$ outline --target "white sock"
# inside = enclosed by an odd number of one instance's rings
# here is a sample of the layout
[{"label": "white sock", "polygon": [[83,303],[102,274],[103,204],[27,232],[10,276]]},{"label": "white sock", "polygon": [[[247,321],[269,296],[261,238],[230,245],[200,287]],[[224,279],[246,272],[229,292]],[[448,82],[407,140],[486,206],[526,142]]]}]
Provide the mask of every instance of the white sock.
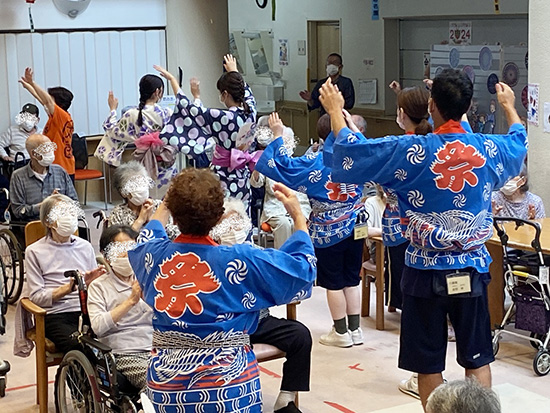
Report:
[{"label": "white sock", "polygon": [[274,406],[274,410],[277,410],[285,407],[291,402],[295,401],[296,393],[297,392],[291,391],[285,391],[281,390],[276,401]]}]

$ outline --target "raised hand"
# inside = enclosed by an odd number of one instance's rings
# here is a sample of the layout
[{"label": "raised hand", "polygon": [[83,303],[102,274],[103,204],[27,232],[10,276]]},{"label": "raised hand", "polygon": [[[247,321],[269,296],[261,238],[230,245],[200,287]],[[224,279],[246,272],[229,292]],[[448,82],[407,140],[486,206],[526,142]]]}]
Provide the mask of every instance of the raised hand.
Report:
[{"label": "raised hand", "polygon": [[193,76],[190,80],[190,84],[191,94],[193,95],[194,99],[199,99],[200,97],[200,81],[198,78],[194,77]]},{"label": "raised hand", "polygon": [[353,121],[352,116],[346,109],[343,109],[343,114],[349,129],[356,133],[361,133],[359,129],[355,124]]},{"label": "raised hand", "polygon": [[275,183],[272,188],[277,199],[282,203],[289,214],[293,220],[295,224],[295,228],[298,229],[307,231],[306,222],[300,206],[300,203],[295,193],[290,189],[281,183]]},{"label": "raised hand", "polygon": [[160,75],[161,76],[170,81],[171,80],[176,78],[167,70],[161,66],[157,65],[153,65],[154,69],[158,71]]},{"label": "raised hand", "polygon": [[536,209],[534,204],[529,204],[528,207],[528,219],[531,220],[535,219],[536,217]]},{"label": "raised hand", "polygon": [[33,72],[32,68],[28,67],[25,70],[24,76],[20,79],[31,85],[32,85],[34,81],[33,78]]},{"label": "raised hand", "polygon": [[423,79],[423,82],[428,90],[431,90],[433,85],[433,80],[431,79]]},{"label": "raised hand", "polygon": [[141,297],[142,293],[142,291],[138,282],[138,281],[134,280],[132,284],[132,290],[131,294],[128,299],[129,302],[132,306],[137,304],[139,301]]},{"label": "raised hand", "polygon": [[269,121],[269,126],[275,137],[279,137],[282,136],[284,129],[284,125],[277,112],[274,112],[270,114]]},{"label": "raised hand", "polygon": [[498,101],[503,108],[507,106],[509,107],[513,107],[515,103],[515,96],[513,91],[510,86],[502,82],[500,82],[495,85]]},{"label": "raised hand", "polygon": [[108,105],[111,111],[116,110],[118,107],[118,102],[119,104],[118,98],[115,97],[113,91],[109,91],[108,98]]},{"label": "raised hand", "polygon": [[323,106],[325,110],[330,116],[342,114],[342,111],[344,108],[345,101],[342,94],[338,89],[336,85],[334,85],[329,77],[325,83],[321,86],[320,91],[320,101]]},{"label": "raised hand", "polygon": [[389,88],[395,93],[397,94],[398,93],[401,91],[401,86],[399,82],[395,80],[389,84]]},{"label": "raised hand", "polygon": [[299,94],[302,99],[306,101],[310,101],[312,97],[310,92],[307,90],[302,90],[304,91],[300,91]]},{"label": "raised hand", "polygon": [[236,72],[238,71],[237,62],[234,56],[230,54],[228,54],[224,56],[224,66],[226,71],[229,72]]}]

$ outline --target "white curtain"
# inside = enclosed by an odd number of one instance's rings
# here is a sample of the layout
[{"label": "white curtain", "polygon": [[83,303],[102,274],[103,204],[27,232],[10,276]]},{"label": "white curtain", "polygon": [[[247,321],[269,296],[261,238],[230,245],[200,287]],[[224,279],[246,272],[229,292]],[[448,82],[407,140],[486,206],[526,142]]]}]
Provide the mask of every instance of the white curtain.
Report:
[{"label": "white curtain", "polygon": [[[138,87],[139,80],[144,74],[154,73],[153,64],[166,65],[166,43],[165,30],[127,30],[123,31],[69,32],[36,33],[32,34],[0,34],[0,132],[6,129],[24,104],[30,102],[36,103],[30,94],[17,82],[28,65],[34,69],[36,82],[44,88],[58,86],[66,87],[75,95],[70,111],[74,122],[75,132],[85,136],[103,133],[101,125],[109,112],[107,101],[108,92],[112,90],[119,99],[119,111],[126,106],[137,105],[139,96]],[[40,128],[48,121],[43,109],[39,104],[41,119]]]}]

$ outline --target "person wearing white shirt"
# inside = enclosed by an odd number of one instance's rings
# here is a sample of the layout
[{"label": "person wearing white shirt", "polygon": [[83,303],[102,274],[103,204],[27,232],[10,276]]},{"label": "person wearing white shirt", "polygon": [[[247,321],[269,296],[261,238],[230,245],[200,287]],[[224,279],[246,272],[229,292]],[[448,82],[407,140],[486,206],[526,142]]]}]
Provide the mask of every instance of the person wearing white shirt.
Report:
[{"label": "person wearing white shirt", "polygon": [[141,299],[141,289],[135,278],[134,272],[128,260],[127,251],[134,246],[137,233],[130,226],[122,225],[115,225],[104,229],[100,239],[100,249],[111,270],[97,279],[88,288],[88,307],[92,328],[100,341],[112,348],[117,368],[130,382],[134,386],[139,389],[145,388],[147,367],[152,346],[153,329],[152,324],[152,309]]}]

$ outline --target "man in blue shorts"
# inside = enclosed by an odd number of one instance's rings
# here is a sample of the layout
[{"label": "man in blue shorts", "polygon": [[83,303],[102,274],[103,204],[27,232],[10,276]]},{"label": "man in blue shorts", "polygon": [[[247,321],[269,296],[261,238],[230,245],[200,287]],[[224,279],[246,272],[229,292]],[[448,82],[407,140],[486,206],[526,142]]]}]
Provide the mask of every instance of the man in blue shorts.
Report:
[{"label": "man in blue shorts", "polygon": [[447,340],[447,315],[456,330],[457,361],[465,370],[466,376],[475,377],[486,387],[492,386],[490,364],[493,360],[490,322],[487,300],[487,285],[490,281],[489,266],[491,259],[484,244],[492,236],[491,192],[519,173],[527,151],[527,135],[514,106],[515,98],[512,90],[504,83],[497,84],[497,96],[510,128],[507,135],[488,135],[468,133],[459,125],[462,115],[468,110],[473,94],[473,86],[469,78],[459,70],[447,69],[434,79],[429,104],[429,111],[434,121],[435,132],[424,136],[414,135],[368,139],[347,129],[342,111],[344,99],[329,81],[321,89],[321,101],[331,118],[333,134],[328,140],[324,159],[332,169],[332,179],[336,182],[361,183],[373,181],[396,191],[406,237],[410,242],[405,258],[406,267],[402,279],[403,303],[399,367],[417,373],[420,397],[424,408],[429,395],[443,380]]}]

